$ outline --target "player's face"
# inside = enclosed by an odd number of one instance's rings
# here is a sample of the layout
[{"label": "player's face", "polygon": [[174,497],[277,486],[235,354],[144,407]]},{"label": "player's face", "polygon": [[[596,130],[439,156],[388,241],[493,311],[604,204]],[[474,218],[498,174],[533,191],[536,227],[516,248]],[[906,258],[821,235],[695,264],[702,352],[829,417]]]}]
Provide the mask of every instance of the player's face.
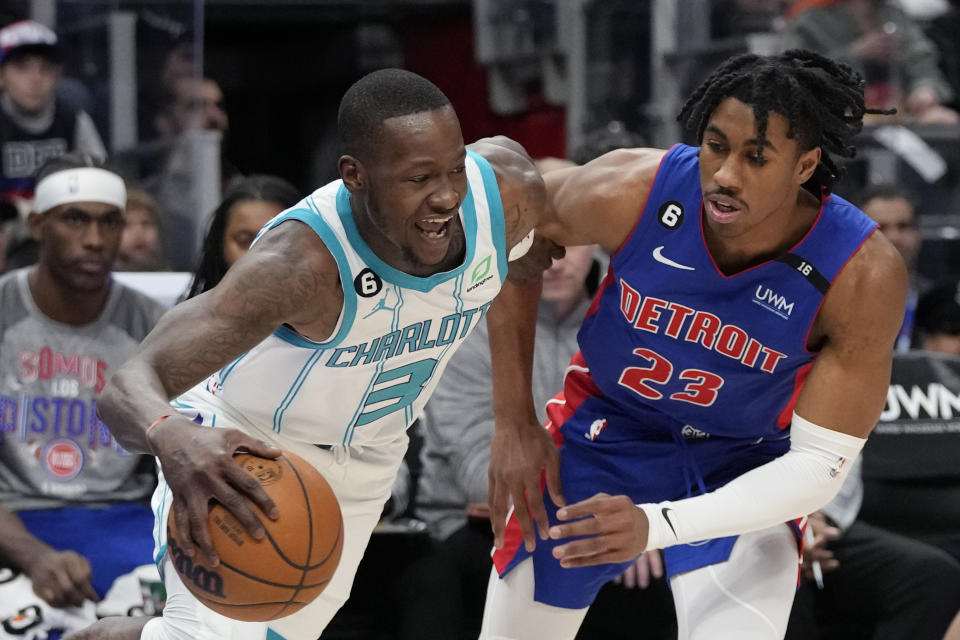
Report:
[{"label": "player's face", "polygon": [[228,268],[247,252],[252,242],[263,226],[284,209],[276,203],[259,200],[241,200],[232,206],[228,213],[226,225],[224,230],[223,247],[224,259]]},{"label": "player's face", "polygon": [[377,148],[375,161],[366,166],[369,176],[367,207],[370,218],[377,230],[402,254],[404,261],[415,271],[440,264],[449,256],[459,255],[465,244],[464,234],[459,215],[459,207],[467,192],[465,165],[466,152],[458,120],[452,108],[445,108],[387,119],[384,123],[383,135]]},{"label": "player's face", "polygon": [[870,200],[864,204],[863,211],[878,224],[880,230],[884,235],[897,249],[907,264],[912,265],[920,245],[920,235],[915,223],[913,208],[909,202],[903,198],[881,198],[877,197]]},{"label": "player's face", "polygon": [[34,114],[44,109],[50,102],[60,74],[60,66],[40,56],[29,55],[17,58],[0,65],[0,80],[4,91],[18,108],[27,113]]},{"label": "player's face", "polygon": [[95,292],[105,286],[118,251],[124,223],[123,213],[116,207],[105,203],[83,202],[60,205],[32,219],[31,225],[35,236],[41,243],[40,263],[57,280],[73,290],[80,292]]},{"label": "player's face", "polygon": [[761,160],[753,107],[735,98],[726,98],[714,111],[704,131],[700,153],[700,177],[704,200],[705,226],[719,237],[735,238],[750,233],[781,234],[788,229],[795,210],[799,188],[812,174],[819,159],[819,148],[801,153],[795,140],[786,136],[789,128],[787,119],[773,111],[768,114],[765,143]]}]

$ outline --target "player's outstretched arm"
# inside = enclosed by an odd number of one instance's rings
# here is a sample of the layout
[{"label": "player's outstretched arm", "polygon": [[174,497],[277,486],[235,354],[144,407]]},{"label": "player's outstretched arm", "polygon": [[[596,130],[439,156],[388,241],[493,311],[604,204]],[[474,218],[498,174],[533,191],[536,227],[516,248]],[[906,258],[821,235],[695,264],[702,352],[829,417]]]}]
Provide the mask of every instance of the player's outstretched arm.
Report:
[{"label": "player's outstretched arm", "polygon": [[547,200],[543,215],[537,225],[537,234],[548,238],[562,246],[573,246],[597,244],[609,253],[617,251],[632,231],[643,209],[665,151],[658,149],[642,148],[614,150],[584,165],[551,171],[544,176],[547,193]]},{"label": "player's outstretched arm", "polygon": [[[542,271],[550,266],[554,257],[561,257],[559,246],[598,243],[611,250],[619,247],[632,229],[651,184],[663,152],[654,149],[610,154],[586,166],[551,172],[546,175],[546,202],[537,212],[534,241],[527,254],[511,264],[511,274],[488,315],[494,367],[494,409],[496,426],[492,442],[489,474],[491,518],[496,546],[502,546],[507,513],[513,504],[527,549],[535,548],[537,531],[542,538],[547,538],[547,519],[541,496],[540,475],[544,472],[548,491],[555,504],[564,505],[559,478],[559,458],[553,441],[538,422],[529,392],[520,394],[516,390],[530,388],[534,332]],[[510,211],[505,201],[509,230]],[[528,222],[518,227],[525,233]],[[516,219],[529,220],[519,214]]]},{"label": "player's outstretched arm", "polygon": [[[144,341],[138,354],[121,367],[105,388],[98,404],[98,413],[124,447],[133,452],[151,452],[159,458],[166,480],[175,494],[174,516],[184,536],[184,549],[193,554],[193,541],[213,560],[215,556],[205,523],[210,499],[223,503],[256,537],[263,537],[263,528],[247,497],[269,516],[276,510],[264,491],[231,460],[239,448],[267,457],[279,456],[279,451],[235,429],[203,429],[173,411],[168,402],[246,352],[285,322],[320,340],[328,336],[310,334],[310,330],[333,329],[343,303],[336,263],[318,237],[299,222],[289,220],[264,235],[226,274],[221,283],[209,292],[186,301],[168,312]],[[170,415],[156,424],[158,417]]]},{"label": "player's outstretched arm", "polygon": [[689,499],[633,506],[627,496],[598,495],[559,511],[558,519],[572,521],[551,528],[551,537],[592,536],[555,547],[554,554],[566,568],[631,559],[642,550],[755,531],[811,513],[826,504],[837,492],[882,411],[889,382],[894,341],[903,317],[907,278],[906,269],[895,249],[878,232],[869,238],[833,282],[810,336],[822,346],[798,400],[791,427],[791,448],[786,454],[738,477],[716,491]]},{"label": "player's outstretched arm", "polygon": [[488,472],[491,519],[497,547],[502,544],[506,514],[512,501],[515,506],[527,546],[531,549],[535,543],[534,520],[538,523],[540,535],[546,538],[547,518],[540,494],[539,481],[541,471],[547,469],[548,487],[556,500],[560,500],[558,456],[551,440],[538,423],[531,393],[533,342],[542,271],[550,266],[553,255],[562,255],[562,250],[547,239],[529,237],[542,215],[545,198],[543,182],[532,161],[520,145],[505,137],[482,139],[469,147],[489,160],[496,173],[504,211],[507,249],[511,252],[508,276],[487,315],[492,365],[495,428],[491,446],[491,463]]}]

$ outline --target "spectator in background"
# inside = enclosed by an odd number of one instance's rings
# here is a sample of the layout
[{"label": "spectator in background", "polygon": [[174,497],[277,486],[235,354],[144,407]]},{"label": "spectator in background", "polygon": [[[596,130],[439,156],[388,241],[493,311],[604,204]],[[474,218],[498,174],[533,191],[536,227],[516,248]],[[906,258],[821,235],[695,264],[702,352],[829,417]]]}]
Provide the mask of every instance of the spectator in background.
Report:
[{"label": "spectator in background", "polygon": [[905,110],[907,115],[920,124],[957,123],[960,119],[956,111],[944,106],[954,99],[954,94],[938,65],[938,50],[918,25],[898,7],[886,0],[838,0],[826,3],[811,3],[806,0],[799,0],[802,5],[817,4],[798,13],[788,22],[783,34],[782,49],[804,48],[818,52],[835,60],[848,63],[863,76],[866,82],[865,103],[870,108],[896,108]]},{"label": "spectator in background", "polygon": [[918,304],[916,320],[918,333],[918,345],[920,349],[954,355],[960,355],[960,283],[948,282],[932,288],[923,296]]},{"label": "spectator in background", "polygon": [[[837,638],[848,640],[898,640],[905,637],[914,640],[941,640],[950,622],[960,609],[960,563],[942,549],[861,521],[858,517],[864,494],[862,459],[858,459],[836,498],[808,518],[807,526],[813,530],[813,543],[804,545],[803,554],[803,579],[794,601],[785,640],[815,640]],[[822,577],[815,577],[812,562],[819,562]]]},{"label": "spectator in background", "polygon": [[106,151],[91,119],[85,112],[72,110],[56,99],[55,91],[60,78],[62,53],[55,33],[40,23],[26,19],[0,29],[0,147],[2,174],[0,178],[0,196],[13,200],[31,200],[35,182],[34,175],[44,160],[74,150],[85,152],[98,159],[106,157]]},{"label": "spectator in background", "polygon": [[[40,250],[37,264],[0,277],[0,506],[0,564],[25,574],[16,587],[6,583],[0,602],[0,628],[14,629],[27,610],[32,623],[50,633],[81,628],[96,619],[91,602],[101,599],[118,577],[152,562],[152,511],[145,502],[156,481],[150,457],[132,456],[120,447],[95,413],[99,394],[111,374],[132,354],[159,317],[163,308],[148,298],[110,280],[110,271],[120,243],[126,194],[122,178],[96,166],[87,155],[69,154],[47,161],[38,174],[35,207],[27,222]],[[134,587],[117,613],[142,602],[139,583]]]},{"label": "spectator in background", "polygon": [[164,107],[155,120],[156,131],[163,136],[176,136],[191,128],[198,128],[218,131],[225,136],[229,129],[229,119],[225,110],[223,93],[218,83],[210,78],[197,78],[189,76],[174,78]]},{"label": "spectator in background", "polygon": [[[83,111],[71,107],[57,98],[56,89],[60,79],[62,51],[55,33],[40,23],[30,20],[23,20],[0,28],[0,160],[0,197],[15,204],[23,218],[30,209],[37,169],[45,160],[74,150],[84,152],[100,161],[106,156],[105,148],[90,117]],[[10,228],[7,250],[7,269],[32,264],[36,259],[36,246],[22,221]]]},{"label": "spectator in background", "polygon": [[260,229],[277,214],[297,203],[302,198],[295,187],[283,179],[267,175],[251,175],[235,182],[227,191],[222,202],[214,212],[204,242],[200,261],[186,297],[190,298],[213,288],[221,279],[229,267],[247,251]]},{"label": "spectator in background", "polygon": [[909,275],[908,291],[904,321],[897,338],[896,348],[897,352],[904,352],[914,345],[914,333],[915,315],[919,296],[929,289],[931,283],[917,272],[917,258],[921,241],[913,204],[914,200],[903,187],[892,184],[879,184],[866,188],[858,198],[860,208],[878,224],[878,228],[898,250],[907,266]]},{"label": "spectator in background", "polygon": [[131,188],[127,189],[127,201],[125,213],[125,222],[118,253],[114,266],[115,271],[165,271],[165,266],[160,245],[159,219],[160,215],[159,204],[148,194],[140,189]]},{"label": "spectator in background", "polygon": [[[218,84],[211,79],[179,76],[171,80],[170,93],[165,96],[162,109],[154,121],[159,137],[158,144],[148,145],[149,152],[141,158],[142,185],[160,204],[170,224],[164,227],[170,231],[161,235],[165,255],[175,269],[188,270],[196,259],[196,245],[185,241],[183,234],[196,239],[200,227],[197,212],[201,210],[200,190],[211,185],[197,185],[197,163],[210,144],[218,144],[220,180],[217,189],[224,188],[239,175],[238,170],[224,157],[225,137],[229,129],[229,119],[224,108],[223,94]],[[190,135],[197,131],[216,132],[220,134],[218,142],[211,141],[208,136]]]}]

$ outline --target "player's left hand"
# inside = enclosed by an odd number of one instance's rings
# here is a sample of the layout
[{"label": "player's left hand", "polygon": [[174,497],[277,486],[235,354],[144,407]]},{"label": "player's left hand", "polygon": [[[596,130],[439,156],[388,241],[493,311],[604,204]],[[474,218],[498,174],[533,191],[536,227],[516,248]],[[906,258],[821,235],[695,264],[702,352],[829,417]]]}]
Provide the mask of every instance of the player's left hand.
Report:
[{"label": "player's left hand", "polygon": [[635,505],[629,497],[624,495],[614,496],[601,493],[580,502],[561,508],[557,513],[558,520],[567,522],[551,527],[549,531],[550,538],[556,540],[577,536],[591,536],[554,547],[553,554],[564,568],[571,568],[632,560],[645,550],[649,526],[645,513]]}]

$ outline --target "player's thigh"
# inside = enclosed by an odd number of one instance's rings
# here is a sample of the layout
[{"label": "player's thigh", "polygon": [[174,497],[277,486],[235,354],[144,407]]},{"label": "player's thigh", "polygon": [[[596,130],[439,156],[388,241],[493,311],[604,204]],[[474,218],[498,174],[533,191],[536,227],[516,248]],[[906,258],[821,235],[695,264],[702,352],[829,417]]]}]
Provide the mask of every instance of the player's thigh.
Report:
[{"label": "player's thigh", "polygon": [[676,607],[680,640],[781,640],[784,636],[798,579],[798,549],[794,533],[786,524],[779,525],[740,536],[727,561],[673,576],[671,583]]},{"label": "player's thigh", "polygon": [[258,640],[266,638],[267,628],[265,623],[240,622],[224,617],[203,606],[185,587],[167,555],[162,562],[162,570],[167,597],[162,616],[152,619],[145,625],[141,635],[141,640]]},{"label": "player's thigh", "polygon": [[534,600],[534,579],[533,560],[528,557],[507,573],[503,578],[499,578],[495,569],[491,570],[481,631],[479,640],[540,640],[547,638],[554,640],[573,640],[588,609],[569,609],[543,604]]}]

